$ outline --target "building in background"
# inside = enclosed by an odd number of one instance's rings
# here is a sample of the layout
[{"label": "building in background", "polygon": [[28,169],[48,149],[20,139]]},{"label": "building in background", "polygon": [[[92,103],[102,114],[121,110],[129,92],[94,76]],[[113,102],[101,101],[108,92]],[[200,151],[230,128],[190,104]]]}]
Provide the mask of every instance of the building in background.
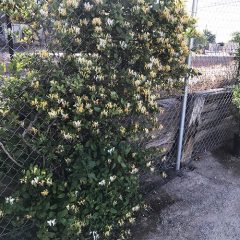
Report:
[{"label": "building in background", "polygon": [[[12,35],[14,44],[20,42],[24,37],[24,28],[26,28],[26,25],[24,24],[16,23],[12,23],[12,30],[13,34]],[[8,37],[7,26],[6,21],[5,14],[0,12],[0,46],[2,46],[6,45]]]},{"label": "building in background", "polygon": [[236,53],[239,46],[238,43],[232,42],[231,41],[227,43],[217,43],[209,44],[209,49],[207,50],[211,53],[220,53],[228,55],[234,55]]}]

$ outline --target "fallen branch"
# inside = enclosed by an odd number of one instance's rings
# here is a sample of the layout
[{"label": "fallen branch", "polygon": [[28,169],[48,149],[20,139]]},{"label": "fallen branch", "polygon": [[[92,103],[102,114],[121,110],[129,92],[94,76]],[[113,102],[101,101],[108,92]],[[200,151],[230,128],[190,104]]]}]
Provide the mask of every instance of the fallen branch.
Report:
[{"label": "fallen branch", "polygon": [[14,159],[6,149],[3,144],[4,143],[0,142],[0,146],[4,152],[12,162],[13,162],[18,166],[22,168],[24,167]]}]

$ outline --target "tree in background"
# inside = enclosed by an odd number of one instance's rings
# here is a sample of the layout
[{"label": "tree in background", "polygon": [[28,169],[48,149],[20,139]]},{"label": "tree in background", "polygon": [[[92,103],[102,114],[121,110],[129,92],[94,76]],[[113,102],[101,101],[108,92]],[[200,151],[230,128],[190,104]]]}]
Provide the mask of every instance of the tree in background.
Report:
[{"label": "tree in background", "polygon": [[204,52],[208,47],[210,43],[216,43],[216,35],[211,33],[210,31],[205,29],[203,32],[198,32],[196,35],[194,43],[194,47],[195,51],[199,52]]},{"label": "tree in background", "polygon": [[240,32],[234,32],[232,35],[232,40],[233,42],[240,43]]},{"label": "tree in background", "polygon": [[216,43],[216,35],[214,34],[210,31],[206,29],[203,31],[204,37],[205,37],[208,44],[212,43]]}]

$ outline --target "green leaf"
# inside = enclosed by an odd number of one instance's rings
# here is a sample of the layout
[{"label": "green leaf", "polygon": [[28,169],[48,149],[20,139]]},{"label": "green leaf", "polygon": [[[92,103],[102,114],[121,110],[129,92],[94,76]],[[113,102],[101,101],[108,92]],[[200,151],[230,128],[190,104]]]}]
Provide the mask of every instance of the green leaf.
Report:
[{"label": "green leaf", "polygon": [[51,206],[50,209],[53,210],[57,209],[59,207],[57,206],[59,205],[55,204]]},{"label": "green leaf", "polygon": [[97,180],[95,173],[89,173],[88,176],[89,179],[92,180]]},{"label": "green leaf", "polygon": [[96,112],[100,112],[101,110],[101,108],[99,107],[94,107],[94,109]]},{"label": "green leaf", "polygon": [[65,197],[65,195],[66,194],[62,193],[58,195],[58,199],[59,197],[60,199]]}]

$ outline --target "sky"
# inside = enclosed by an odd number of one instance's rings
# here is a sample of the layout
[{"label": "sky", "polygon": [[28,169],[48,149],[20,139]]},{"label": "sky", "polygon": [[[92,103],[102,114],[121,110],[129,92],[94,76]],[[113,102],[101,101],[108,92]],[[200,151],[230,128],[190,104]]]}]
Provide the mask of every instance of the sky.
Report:
[{"label": "sky", "polygon": [[[233,32],[240,31],[240,0],[194,0],[198,1],[197,16],[198,23],[197,24],[197,28],[200,30],[209,29],[212,33],[216,34],[217,42],[228,42],[231,38]],[[192,0],[186,0],[186,6],[189,12],[191,12]]]}]

